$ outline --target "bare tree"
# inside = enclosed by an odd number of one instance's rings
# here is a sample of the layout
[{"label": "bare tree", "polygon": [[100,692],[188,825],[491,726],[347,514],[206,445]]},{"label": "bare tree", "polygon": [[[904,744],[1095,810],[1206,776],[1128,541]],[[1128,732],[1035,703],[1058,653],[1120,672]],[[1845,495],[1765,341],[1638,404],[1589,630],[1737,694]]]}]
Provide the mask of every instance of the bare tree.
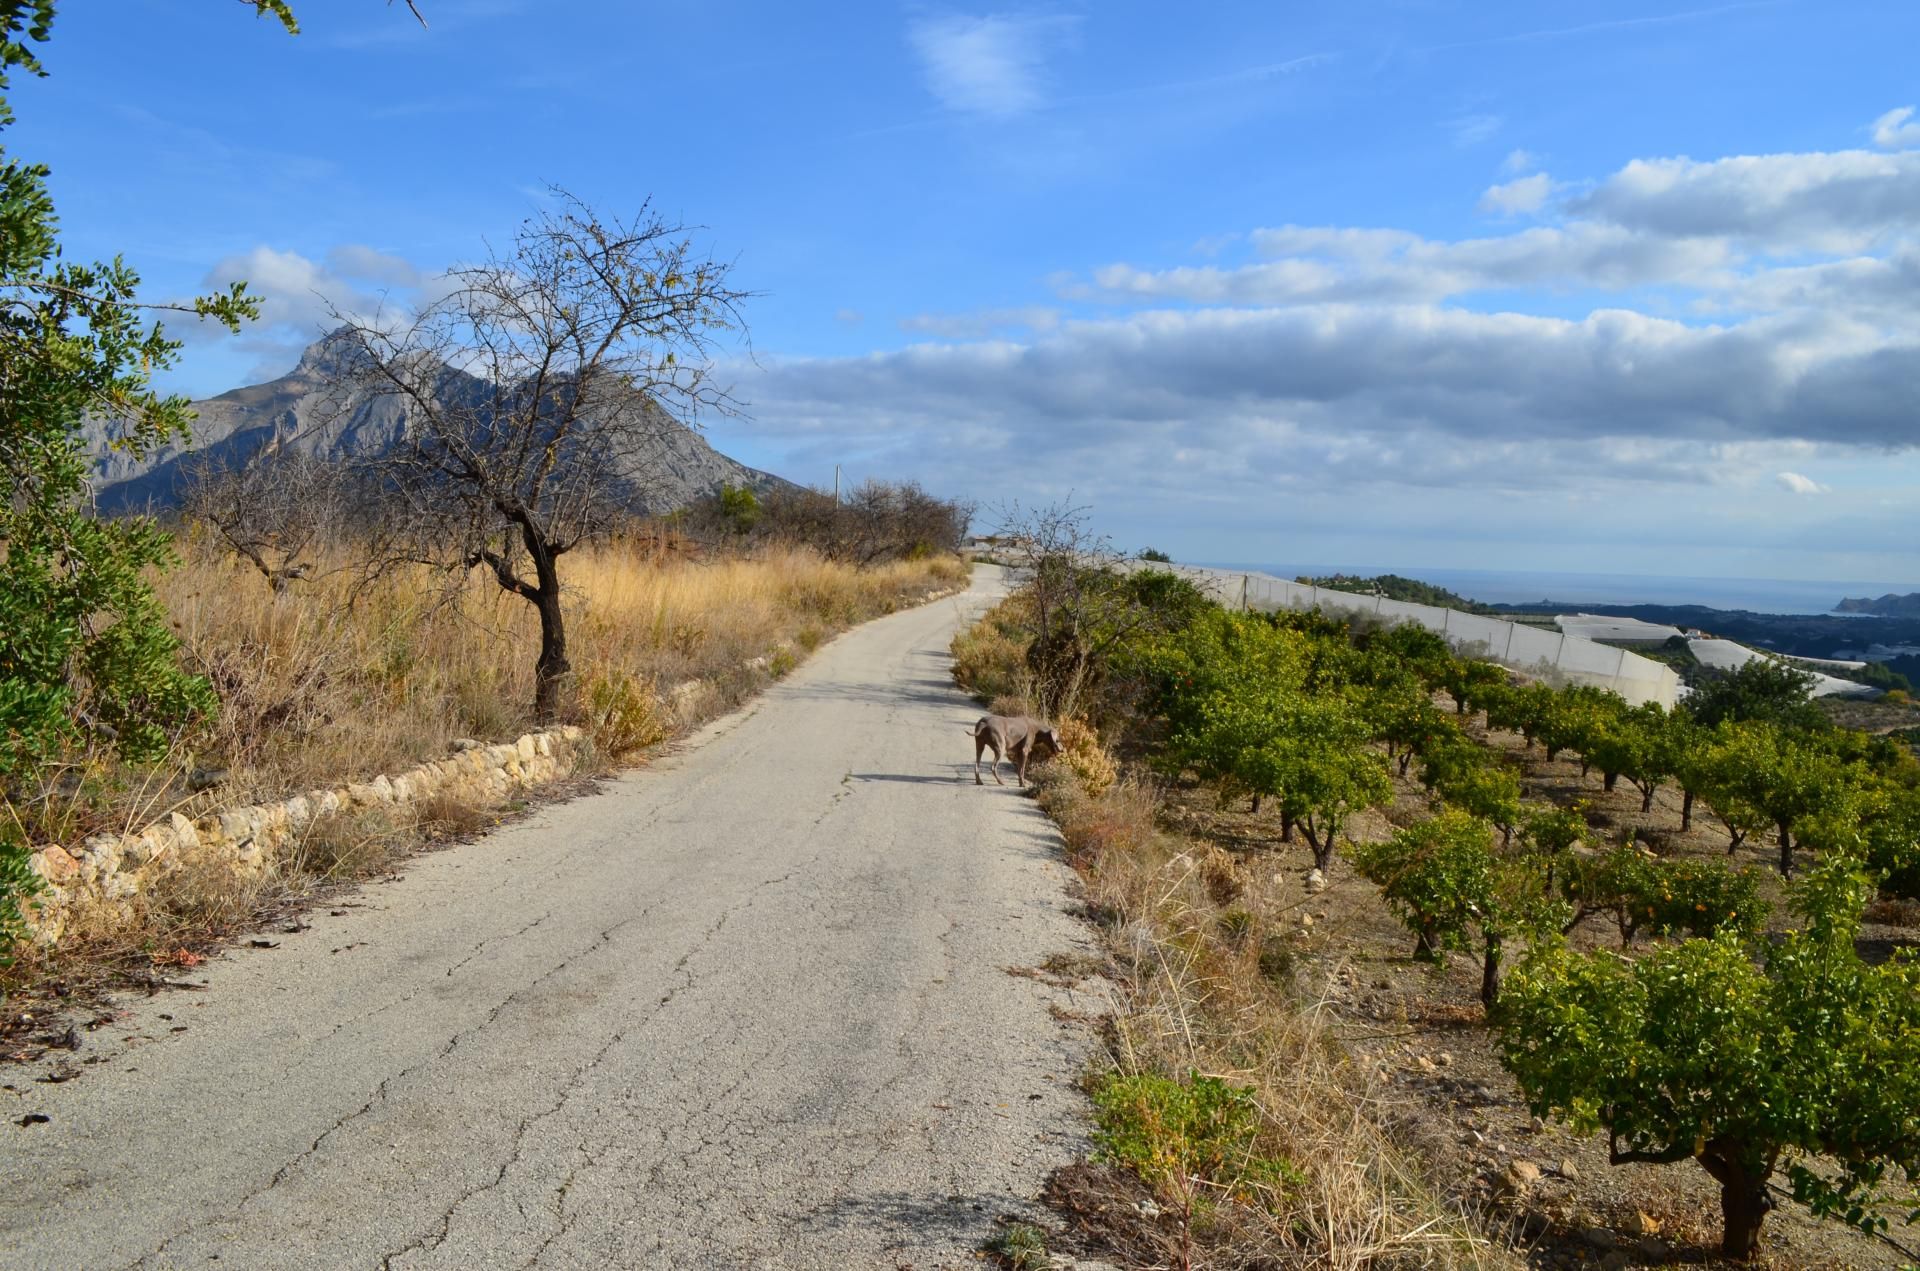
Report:
[{"label": "bare tree", "polygon": [[449,273],[445,293],[401,328],[341,317],[345,356],[335,359],[344,401],[374,395],[400,399],[408,415],[405,436],[377,465],[384,509],[377,564],[426,561],[463,575],[478,566],[537,611],[541,627],[534,710],[542,721],[556,717],[569,669],[559,559],[580,545],[609,535],[641,505],[663,474],[669,441],[704,410],[732,411],[732,398],[712,378],[714,349],[722,333],[742,329],[739,307],[748,294],[728,285],[730,266],[702,255],[686,227],[668,221],[647,206],[629,220],[605,219],[564,191],[555,191],[559,206],[522,224],[509,252]]},{"label": "bare tree", "polygon": [[185,514],[213,527],[232,551],[252,563],[276,593],[285,592],[294,581],[316,577],[323,569],[324,547],[339,539],[357,513],[353,474],[346,466],[314,456],[288,452],[278,438],[238,465],[207,458],[191,468],[183,502]]}]

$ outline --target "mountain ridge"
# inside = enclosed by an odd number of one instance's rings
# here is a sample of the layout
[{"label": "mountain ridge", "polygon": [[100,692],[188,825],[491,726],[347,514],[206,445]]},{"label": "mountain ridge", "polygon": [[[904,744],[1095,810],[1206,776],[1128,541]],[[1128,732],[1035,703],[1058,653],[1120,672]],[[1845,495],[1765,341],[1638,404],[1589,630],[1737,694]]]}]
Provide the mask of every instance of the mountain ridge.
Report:
[{"label": "mountain ridge", "polygon": [[1844,598],[1837,604],[1832,612],[1889,617],[1911,617],[1920,616],[1920,592],[1901,594],[1889,593],[1876,598]]},{"label": "mountain ridge", "polygon": [[[270,445],[284,446],[288,452],[327,459],[374,458],[390,451],[404,436],[406,425],[401,404],[392,397],[341,396],[336,384],[344,346],[334,331],[306,348],[292,371],[263,383],[244,385],[190,404],[197,415],[189,439],[177,439],[138,457],[111,449],[113,423],[104,419],[90,420],[81,431],[91,452],[96,509],[107,515],[178,509],[182,502],[194,468],[200,460],[221,467],[239,467]],[[786,479],[742,463],[718,451],[693,427],[667,415],[657,454],[649,455],[647,489],[634,491],[634,511],[648,515],[670,512],[727,485],[746,486],[760,493],[798,487]],[[479,379],[448,367],[447,375],[454,388],[481,387]]]}]

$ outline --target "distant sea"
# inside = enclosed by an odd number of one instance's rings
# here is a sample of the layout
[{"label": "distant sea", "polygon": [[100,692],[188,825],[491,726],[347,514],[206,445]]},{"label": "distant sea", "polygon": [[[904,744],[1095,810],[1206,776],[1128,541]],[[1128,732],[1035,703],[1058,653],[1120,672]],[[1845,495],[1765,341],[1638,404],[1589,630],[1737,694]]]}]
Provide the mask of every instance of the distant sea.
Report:
[{"label": "distant sea", "polygon": [[1778,614],[1827,614],[1844,597],[1874,597],[1920,591],[1920,582],[1892,583],[1851,580],[1820,581],[1709,577],[1655,576],[1433,568],[1302,565],[1284,566],[1235,564],[1215,567],[1250,569],[1287,579],[1302,575],[1327,576],[1338,573],[1365,576],[1393,573],[1443,587],[1470,599],[1491,604],[1529,604],[1547,601],[1562,605],[1607,604],[1703,605],[1712,608]]}]

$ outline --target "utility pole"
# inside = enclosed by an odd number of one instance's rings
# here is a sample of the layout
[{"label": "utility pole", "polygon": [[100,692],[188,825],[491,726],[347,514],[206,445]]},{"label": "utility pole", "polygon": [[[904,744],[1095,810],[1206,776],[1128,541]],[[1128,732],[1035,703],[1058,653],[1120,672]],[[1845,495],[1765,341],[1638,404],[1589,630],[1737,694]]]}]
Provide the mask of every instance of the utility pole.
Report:
[{"label": "utility pole", "polygon": [[841,470],[841,465],[837,463],[835,466],[834,489],[834,499],[837,506],[840,502]]}]

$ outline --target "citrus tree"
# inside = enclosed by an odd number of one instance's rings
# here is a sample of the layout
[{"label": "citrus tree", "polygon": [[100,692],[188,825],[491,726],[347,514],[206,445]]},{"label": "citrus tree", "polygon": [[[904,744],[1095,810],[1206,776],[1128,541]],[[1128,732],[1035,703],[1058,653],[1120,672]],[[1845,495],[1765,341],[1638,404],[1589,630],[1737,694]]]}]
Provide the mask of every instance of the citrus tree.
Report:
[{"label": "citrus tree", "polygon": [[1493,847],[1491,825],[1459,808],[1443,808],[1439,813],[1380,842],[1354,845],[1348,851],[1357,871],[1381,888],[1383,899],[1415,936],[1414,958],[1438,961],[1446,950],[1471,951],[1477,941],[1482,964],[1481,1001],[1490,1012],[1498,1004],[1502,958],[1510,940],[1555,932],[1566,907],[1548,896],[1539,872],[1528,859],[1502,857]]},{"label": "citrus tree", "polygon": [[1813,735],[1760,720],[1721,725],[1709,762],[1713,771],[1713,784],[1719,797],[1748,814],[1757,813],[1778,830],[1780,874],[1790,877],[1794,867],[1794,831],[1797,823],[1831,813],[1849,797],[1856,775]]},{"label": "citrus tree", "polygon": [[1784,1168],[1797,1198],[1819,1214],[1838,1216],[1869,1229],[1885,1225],[1875,1200],[1891,1169],[1920,1178],[1920,966],[1905,957],[1871,967],[1854,950],[1860,907],[1871,886],[1844,857],[1825,858],[1796,891],[1795,904],[1806,926],[1759,950],[1732,932],[1658,948],[1636,961],[1543,944],[1510,976],[1502,998],[1502,1056],[1536,1115],[1560,1119],[1581,1132],[1606,1131],[1613,1164],[1697,1161],[1721,1186],[1724,1255],[1739,1260],[1752,1258],[1769,1208],[1768,1180]]}]

